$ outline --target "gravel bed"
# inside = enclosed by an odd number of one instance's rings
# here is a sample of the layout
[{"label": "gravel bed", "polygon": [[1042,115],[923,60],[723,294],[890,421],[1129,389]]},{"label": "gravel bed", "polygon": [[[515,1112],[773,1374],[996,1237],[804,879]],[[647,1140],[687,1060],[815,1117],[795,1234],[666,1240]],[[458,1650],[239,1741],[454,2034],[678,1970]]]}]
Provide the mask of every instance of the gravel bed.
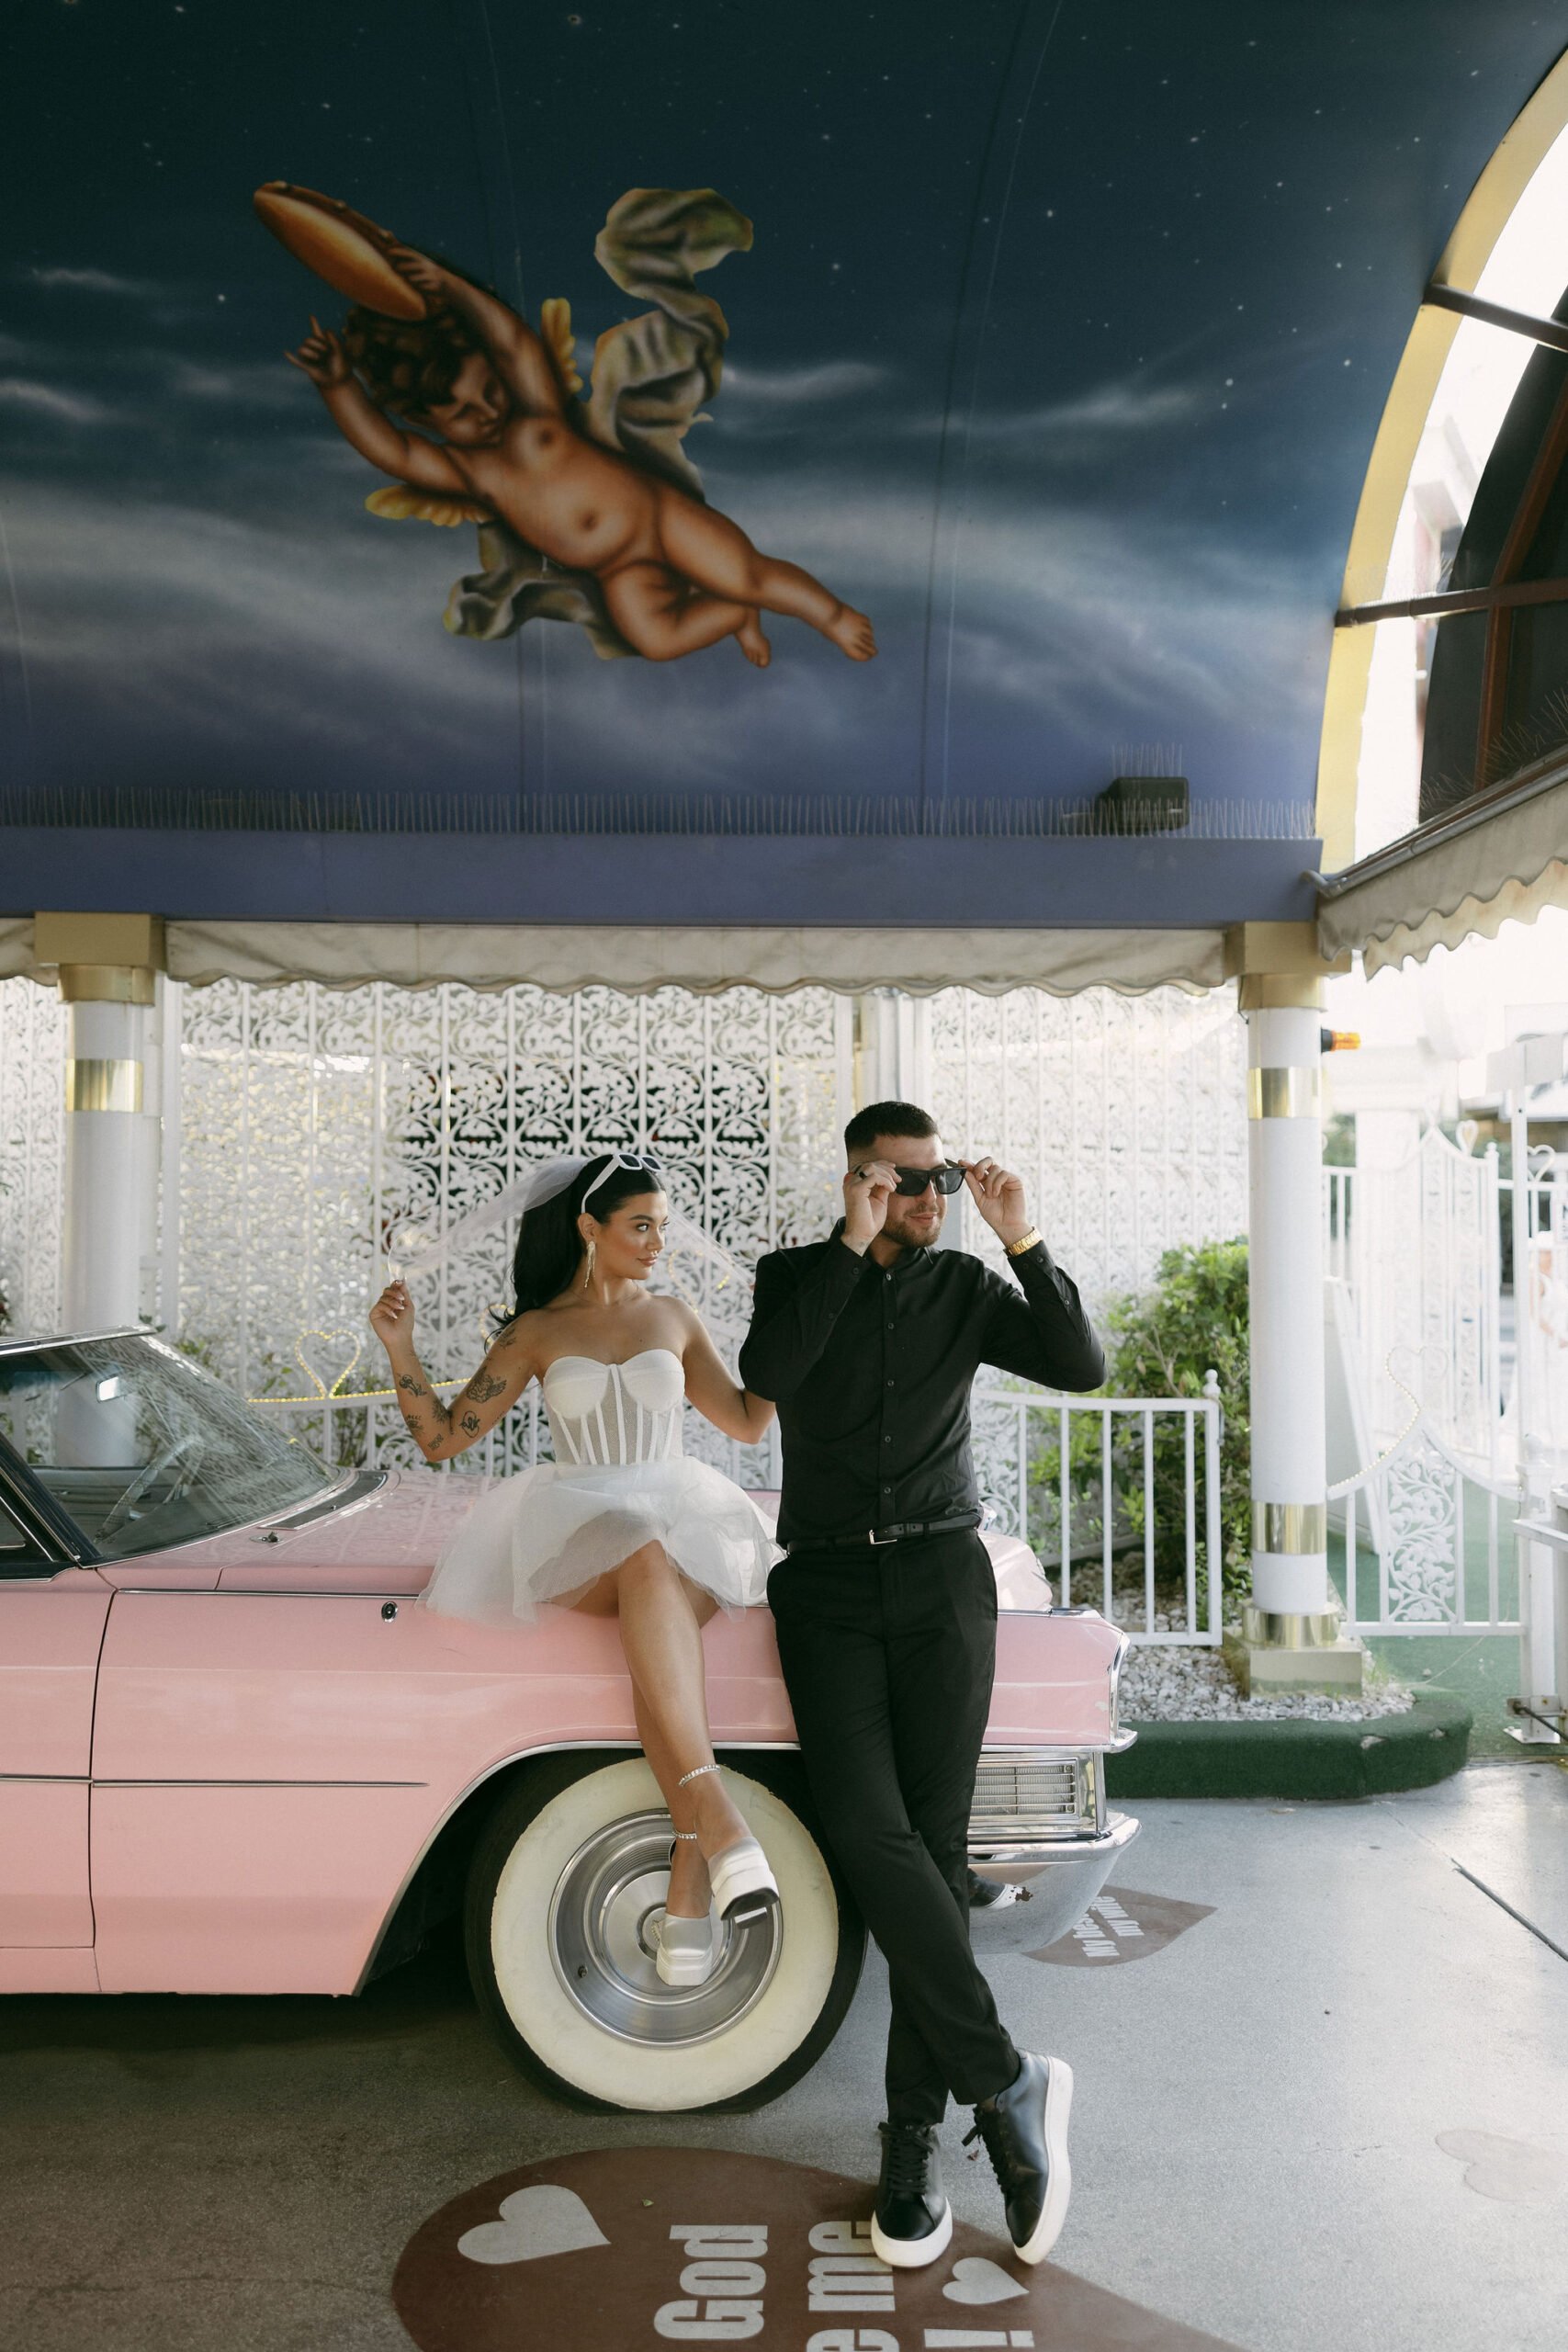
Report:
[{"label": "gravel bed", "polygon": [[[1404,1713],[1414,1704],[1414,1692],[1391,1680],[1370,1681],[1359,1699],[1339,1699],[1306,1692],[1243,1699],[1222,1654],[1211,1648],[1174,1648],[1135,1645],[1127,1654],[1121,1682],[1121,1716],[1125,1723],[1236,1720],[1252,1721],[1295,1719],[1354,1722]],[[1161,1612],[1156,1612],[1156,1630],[1168,1630],[1169,1620]]]}]

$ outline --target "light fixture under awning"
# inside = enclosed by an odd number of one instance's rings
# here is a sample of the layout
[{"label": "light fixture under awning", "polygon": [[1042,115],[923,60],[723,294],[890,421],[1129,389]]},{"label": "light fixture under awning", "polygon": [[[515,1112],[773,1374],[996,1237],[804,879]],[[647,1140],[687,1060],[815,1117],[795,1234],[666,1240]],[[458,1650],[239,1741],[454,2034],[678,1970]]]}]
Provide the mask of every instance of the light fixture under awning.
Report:
[{"label": "light fixture under awning", "polygon": [[1436,945],[1455,946],[1472,933],[1493,938],[1507,921],[1529,922],[1547,906],[1568,906],[1568,761],[1560,755],[1541,769],[1476,797],[1330,877],[1319,877],[1318,938],[1321,954],[1331,959],[1349,948],[1362,951],[1367,975],[1411,958],[1423,961]]}]

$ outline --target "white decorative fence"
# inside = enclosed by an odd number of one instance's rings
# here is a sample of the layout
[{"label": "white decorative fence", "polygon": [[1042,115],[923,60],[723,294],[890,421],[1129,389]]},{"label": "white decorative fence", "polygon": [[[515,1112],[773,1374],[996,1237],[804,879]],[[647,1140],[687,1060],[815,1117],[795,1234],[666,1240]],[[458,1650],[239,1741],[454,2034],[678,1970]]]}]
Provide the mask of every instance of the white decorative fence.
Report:
[{"label": "white decorative fence", "polygon": [[[1514,1279],[1516,1364],[1521,1358],[1531,1436],[1538,1439],[1548,1459],[1568,1467],[1568,1155],[1545,1146],[1531,1148],[1523,1218],[1509,1223],[1515,1234],[1524,1227],[1525,1262]],[[1509,1213],[1513,1206],[1513,1184],[1504,1182]],[[1516,1435],[1517,1413],[1508,1415],[1510,1438]]]},{"label": "white decorative fence", "polygon": [[[1448,1444],[1425,1409],[1417,1410],[1393,1446],[1361,1474],[1331,1487],[1330,1566],[1345,1597],[1347,1631],[1360,1634],[1516,1634],[1520,1631],[1518,1554],[1512,1523],[1521,1506],[1516,1482],[1482,1476]],[[1376,1551],[1364,1548],[1374,1493],[1381,1509],[1382,1542]]]},{"label": "white decorative fence", "polygon": [[1404,1160],[1387,1166],[1324,1169],[1325,1272],[1348,1283],[1354,1301],[1358,1354],[1370,1430],[1380,1450],[1391,1444],[1408,1421],[1411,1387],[1416,1388],[1435,1427],[1472,1468],[1493,1476],[1500,1468],[1502,1388],[1500,1338],[1499,1182],[1495,1152],[1472,1158],[1432,1126]]},{"label": "white decorative fence", "polygon": [[[1410,1155],[1393,1166],[1325,1170],[1324,1206],[1328,1272],[1347,1283],[1353,1302],[1358,1367],[1375,1458],[1356,1476],[1331,1487],[1331,1556],[1352,1631],[1382,1634],[1515,1634],[1521,1630],[1520,1564],[1512,1523],[1521,1510],[1520,1438],[1546,1463],[1568,1461],[1568,1155],[1533,1148],[1517,1224],[1514,1180],[1500,1175],[1495,1148],[1472,1157],[1429,1127]],[[1512,1344],[1504,1330],[1503,1237],[1515,1241]],[[1521,1433],[1520,1393],[1529,1427]]]}]

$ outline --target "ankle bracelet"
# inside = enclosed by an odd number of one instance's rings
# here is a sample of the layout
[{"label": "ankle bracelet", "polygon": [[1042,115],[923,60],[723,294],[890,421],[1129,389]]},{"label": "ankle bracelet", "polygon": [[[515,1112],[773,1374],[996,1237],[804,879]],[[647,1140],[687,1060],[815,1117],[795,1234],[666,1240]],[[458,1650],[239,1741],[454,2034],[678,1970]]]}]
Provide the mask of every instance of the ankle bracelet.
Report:
[{"label": "ankle bracelet", "polygon": [[715,1762],[693,1770],[681,1777],[677,1783],[678,1788],[682,1788],[696,1778],[717,1772],[722,1769],[718,1763]]},{"label": "ankle bracelet", "polygon": [[698,1842],[698,1833],[689,1833],[672,1832],[674,1838],[680,1842]]}]

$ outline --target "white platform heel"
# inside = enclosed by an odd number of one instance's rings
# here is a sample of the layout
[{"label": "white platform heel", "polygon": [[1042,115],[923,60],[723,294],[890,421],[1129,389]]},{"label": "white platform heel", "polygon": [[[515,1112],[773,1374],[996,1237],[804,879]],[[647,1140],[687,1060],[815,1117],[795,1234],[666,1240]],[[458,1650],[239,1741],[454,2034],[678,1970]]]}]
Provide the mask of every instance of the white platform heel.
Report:
[{"label": "white platform heel", "polygon": [[[711,1912],[699,1918],[673,1917],[667,1911],[660,1915],[654,1939],[655,1969],[661,1982],[673,1988],[691,1988],[704,1984],[712,1973],[716,1957]],[[680,1842],[696,1842],[694,1833],[674,1833]],[[671,1867],[675,1859],[675,1846],[671,1850]]]},{"label": "white platform heel", "polygon": [[[716,1906],[722,1919],[738,1927],[781,1906],[778,1886],[762,1849],[756,1838],[745,1835],[709,1858],[707,1864]],[[678,1787],[721,1769],[716,1763],[697,1768],[681,1778]]]}]

